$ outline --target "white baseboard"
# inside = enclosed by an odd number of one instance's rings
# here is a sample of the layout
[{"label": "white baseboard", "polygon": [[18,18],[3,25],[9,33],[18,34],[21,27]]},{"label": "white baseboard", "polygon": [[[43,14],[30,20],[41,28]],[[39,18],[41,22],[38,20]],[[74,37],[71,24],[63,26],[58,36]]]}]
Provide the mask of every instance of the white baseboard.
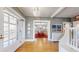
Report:
[{"label": "white baseboard", "polygon": [[51,41],[59,41],[57,40],[48,40]]},{"label": "white baseboard", "polygon": [[[25,41],[36,41],[33,39],[25,39]],[[60,40],[55,40],[50,39],[50,40],[47,41],[58,41]]]},{"label": "white baseboard", "polygon": [[36,40],[30,39],[25,39],[25,41],[34,41]]},{"label": "white baseboard", "polygon": [[50,40],[47,41],[58,41],[60,40],[55,40],[50,39]]}]

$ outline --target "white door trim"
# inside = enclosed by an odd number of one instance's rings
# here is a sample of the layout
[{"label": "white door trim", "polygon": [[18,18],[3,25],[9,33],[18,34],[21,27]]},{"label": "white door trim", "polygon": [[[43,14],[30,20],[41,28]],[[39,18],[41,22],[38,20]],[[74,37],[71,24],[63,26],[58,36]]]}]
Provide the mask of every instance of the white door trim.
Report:
[{"label": "white door trim", "polygon": [[33,40],[35,40],[35,22],[47,22],[48,23],[48,27],[47,25],[48,29],[47,32],[48,30],[48,40],[50,40],[50,20],[33,20]]}]

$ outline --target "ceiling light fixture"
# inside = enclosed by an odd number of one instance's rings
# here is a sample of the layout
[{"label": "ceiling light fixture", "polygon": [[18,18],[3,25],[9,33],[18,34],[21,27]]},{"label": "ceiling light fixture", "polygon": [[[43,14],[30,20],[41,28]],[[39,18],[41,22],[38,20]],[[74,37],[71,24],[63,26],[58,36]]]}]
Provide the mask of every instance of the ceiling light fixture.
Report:
[{"label": "ceiling light fixture", "polygon": [[34,16],[39,16],[40,14],[40,8],[36,7],[35,8],[34,6],[33,11]]}]

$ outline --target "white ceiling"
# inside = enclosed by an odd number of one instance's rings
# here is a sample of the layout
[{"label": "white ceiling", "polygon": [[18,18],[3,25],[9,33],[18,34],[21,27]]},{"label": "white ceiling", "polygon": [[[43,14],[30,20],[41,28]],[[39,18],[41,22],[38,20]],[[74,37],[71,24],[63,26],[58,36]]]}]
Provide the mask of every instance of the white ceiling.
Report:
[{"label": "white ceiling", "polygon": [[79,15],[79,7],[66,7],[65,9],[61,11],[58,15],[55,16],[57,17],[73,17],[77,15]]},{"label": "white ceiling", "polygon": [[[53,14],[52,13],[56,12],[56,10],[60,7],[52,7],[54,8],[48,7],[39,7],[40,9],[40,16],[38,17],[49,17]],[[21,7],[19,8],[21,12],[24,12],[22,13],[26,16],[34,16],[33,13],[33,8],[31,7]]]},{"label": "white ceiling", "polygon": [[[58,12],[57,11],[61,8],[63,7],[38,7],[40,8],[39,12],[40,10],[40,16],[38,17],[51,17],[53,14],[55,18],[56,17],[73,17],[77,15],[79,15],[79,7],[66,7]],[[34,17],[33,11],[33,7],[19,7],[19,10],[26,16],[33,16]],[[54,14],[55,14],[56,15],[54,15]]]}]

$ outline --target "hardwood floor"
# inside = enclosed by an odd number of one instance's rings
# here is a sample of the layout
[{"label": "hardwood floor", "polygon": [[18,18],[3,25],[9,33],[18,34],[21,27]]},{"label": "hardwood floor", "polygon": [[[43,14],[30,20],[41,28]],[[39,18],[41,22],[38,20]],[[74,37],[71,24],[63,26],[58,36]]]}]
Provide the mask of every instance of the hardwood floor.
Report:
[{"label": "hardwood floor", "polygon": [[58,46],[58,42],[48,42],[48,40],[44,38],[40,39],[38,39],[34,42],[26,42],[20,47],[15,51],[17,52],[58,52],[59,47]]}]

